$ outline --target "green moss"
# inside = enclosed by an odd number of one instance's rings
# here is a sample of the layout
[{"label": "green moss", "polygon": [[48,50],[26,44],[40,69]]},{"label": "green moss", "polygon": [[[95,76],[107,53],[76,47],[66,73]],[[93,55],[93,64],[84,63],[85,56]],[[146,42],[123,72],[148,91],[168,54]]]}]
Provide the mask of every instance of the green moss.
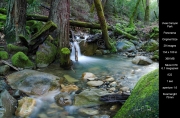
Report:
[{"label": "green moss", "polygon": [[150,41],[144,44],[144,46],[143,44],[141,48],[146,51],[148,52],[152,52],[156,50],[158,50],[159,46],[158,42],[154,40],[150,40]]},{"label": "green moss", "polygon": [[42,27],[41,27],[39,31],[33,35],[31,39],[32,39],[30,43],[28,44],[33,45],[38,41],[35,40],[44,34],[45,36],[47,32],[50,32],[56,29],[57,27],[57,25],[51,21],[49,21]]},{"label": "green moss", "polygon": [[159,69],[156,69],[151,72],[141,77],[140,79],[135,86],[131,94],[124,104],[117,113],[114,117],[115,118],[158,118],[159,114]]},{"label": "green moss", "polygon": [[150,38],[154,38],[155,39],[159,37],[159,28],[157,27],[153,27],[150,33]]},{"label": "green moss", "polygon": [[18,52],[12,56],[11,59],[13,65],[17,67],[24,68],[33,68],[34,67],[34,63],[30,61],[28,57],[22,52]]},{"label": "green moss", "polygon": [[32,4],[35,0],[27,0],[28,5],[29,4]]},{"label": "green moss", "polygon": [[7,60],[9,57],[8,53],[5,51],[0,51],[0,59],[5,60]]},{"label": "green moss", "polygon": [[11,53],[15,53],[20,51],[26,53],[28,52],[28,48],[26,47],[22,47],[11,44],[8,44],[7,47],[7,51]]},{"label": "green moss", "polygon": [[0,21],[6,21],[6,15],[0,14]]},{"label": "green moss", "polygon": [[152,60],[159,60],[159,50],[156,50],[153,54]]},{"label": "green moss", "polygon": [[66,55],[69,54],[70,54],[70,50],[69,49],[65,47],[66,48],[62,48],[61,51],[62,53]]},{"label": "green moss", "polygon": [[117,52],[116,43],[117,42],[112,39],[110,41],[110,43],[112,48],[111,48],[110,52],[112,53],[116,53]]},{"label": "green moss", "polygon": [[54,40],[52,36],[50,35],[49,34],[46,40],[49,41],[53,41]]},{"label": "green moss", "polygon": [[30,30],[31,34],[35,34],[36,32],[40,31],[40,30],[43,26],[43,22],[34,20],[30,20],[26,22],[26,26],[29,26],[30,28]]},{"label": "green moss", "polygon": [[44,50],[40,51],[37,51],[36,54],[36,60],[35,60],[37,64],[48,64],[52,62],[55,58],[57,50],[56,46],[55,46],[51,43],[47,41],[43,44],[48,45],[45,47],[50,48],[46,50],[44,47]]}]

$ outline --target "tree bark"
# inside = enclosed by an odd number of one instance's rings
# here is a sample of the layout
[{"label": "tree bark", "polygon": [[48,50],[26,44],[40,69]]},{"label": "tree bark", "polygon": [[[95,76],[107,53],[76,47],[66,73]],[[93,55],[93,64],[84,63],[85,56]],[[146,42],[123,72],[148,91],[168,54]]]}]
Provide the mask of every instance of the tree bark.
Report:
[{"label": "tree bark", "polygon": [[107,27],[106,20],[105,19],[103,10],[102,5],[100,0],[94,0],[94,2],[96,9],[100,24],[101,25],[102,35],[105,42],[106,47],[109,49],[111,49],[112,48],[110,43],[109,40],[108,32]]},{"label": "tree bark", "polygon": [[26,12],[27,4],[26,0],[9,0],[8,2],[8,6],[7,17],[4,31],[5,35],[6,42],[9,43],[13,43],[19,40],[18,37],[18,35],[24,35],[25,37],[26,33],[25,25],[26,23]]},{"label": "tree bark", "polygon": [[146,7],[145,11],[144,24],[147,25],[149,24],[149,11],[150,13],[149,9],[150,11],[149,6],[149,2],[151,1],[147,0],[146,1]]},{"label": "tree bark", "polygon": [[129,25],[129,27],[134,27],[134,18],[137,11],[138,6],[141,0],[137,0],[136,5],[134,9],[130,18]]},{"label": "tree bark", "polygon": [[[64,68],[69,67],[70,67],[71,64],[69,60],[70,60],[70,54],[67,58],[67,54],[65,57],[62,52],[60,51],[64,49],[62,48],[70,48],[69,35],[69,26],[70,10],[70,0],[52,0],[51,3],[50,13],[49,16],[49,20],[53,21],[57,26],[57,28],[52,36],[53,36],[54,38],[55,36],[58,41],[58,47],[60,62],[60,66]],[[68,62],[63,62],[66,60]],[[64,58],[64,59],[62,58],[63,56]]]},{"label": "tree bark", "polygon": [[57,30],[55,30],[55,32],[54,36],[56,36],[59,44],[59,48],[67,47],[71,46],[69,44],[69,25],[70,9],[70,0],[52,0],[50,13],[49,18],[49,20],[53,21],[57,26]]}]

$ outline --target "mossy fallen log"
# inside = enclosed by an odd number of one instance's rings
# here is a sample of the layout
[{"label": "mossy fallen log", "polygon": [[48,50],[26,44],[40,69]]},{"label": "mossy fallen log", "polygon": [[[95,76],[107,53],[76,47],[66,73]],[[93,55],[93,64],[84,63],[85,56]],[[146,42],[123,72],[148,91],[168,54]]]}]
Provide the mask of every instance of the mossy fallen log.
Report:
[{"label": "mossy fallen log", "polygon": [[29,43],[29,46],[28,53],[30,53],[34,54],[38,48],[38,46],[44,42],[49,35],[49,33],[51,33],[53,31],[57,28],[56,23],[55,25],[52,21],[48,21],[40,30],[41,31],[39,31],[33,35]]},{"label": "mossy fallen log", "polygon": [[116,28],[115,27],[114,32],[118,34],[123,35],[127,38],[129,39],[138,40],[138,38],[137,37],[130,34],[119,29],[120,28]]}]

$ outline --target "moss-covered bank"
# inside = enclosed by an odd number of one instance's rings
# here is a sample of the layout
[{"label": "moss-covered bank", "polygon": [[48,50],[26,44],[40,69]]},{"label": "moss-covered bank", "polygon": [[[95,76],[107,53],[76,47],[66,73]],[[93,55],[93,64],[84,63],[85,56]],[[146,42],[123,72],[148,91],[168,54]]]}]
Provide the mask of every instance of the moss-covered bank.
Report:
[{"label": "moss-covered bank", "polygon": [[159,116],[159,69],[157,69],[147,74],[140,78],[140,79],[134,88],[131,95],[130,96],[126,101],[125,103],[117,113],[114,117],[115,118],[158,118]]}]

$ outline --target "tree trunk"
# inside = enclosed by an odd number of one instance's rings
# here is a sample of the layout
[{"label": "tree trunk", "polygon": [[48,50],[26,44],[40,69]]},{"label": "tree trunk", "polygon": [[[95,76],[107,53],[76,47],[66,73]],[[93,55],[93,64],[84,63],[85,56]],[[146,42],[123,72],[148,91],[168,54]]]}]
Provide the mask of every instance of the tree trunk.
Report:
[{"label": "tree trunk", "polygon": [[106,47],[109,49],[111,49],[112,48],[110,42],[109,41],[109,37],[107,27],[106,20],[105,19],[103,10],[102,5],[100,0],[94,0],[95,8],[96,6],[97,13],[101,27],[103,39],[104,39]]},{"label": "tree trunk", "polygon": [[129,27],[134,27],[134,18],[137,11],[138,6],[141,0],[137,0],[136,5],[130,18],[129,25]]},{"label": "tree trunk", "polygon": [[149,6],[149,2],[151,1],[147,0],[146,1],[146,7],[145,11],[144,24],[147,25],[149,24],[149,11],[150,13],[149,9],[150,11]]},{"label": "tree trunk", "polygon": [[18,35],[24,35],[25,37],[26,33],[25,25],[26,23],[26,12],[27,4],[26,0],[9,0],[8,2],[8,6],[7,17],[4,31],[5,35],[6,42],[9,43],[13,43],[19,40],[18,37]]},{"label": "tree trunk", "polygon": [[66,57],[67,62],[64,62],[65,59],[60,58],[60,66],[65,67],[65,66],[69,66],[70,65],[70,61],[68,61],[70,58],[70,54],[67,61],[67,56],[68,55],[64,56],[62,52],[60,51],[64,48],[70,48],[69,35],[69,25],[70,9],[70,0],[52,0],[51,5],[50,13],[49,16],[49,20],[53,21],[57,26],[57,29],[56,29],[54,34],[52,35],[54,38],[55,36],[58,41],[58,47],[59,53],[58,53],[60,57],[65,57]]}]

